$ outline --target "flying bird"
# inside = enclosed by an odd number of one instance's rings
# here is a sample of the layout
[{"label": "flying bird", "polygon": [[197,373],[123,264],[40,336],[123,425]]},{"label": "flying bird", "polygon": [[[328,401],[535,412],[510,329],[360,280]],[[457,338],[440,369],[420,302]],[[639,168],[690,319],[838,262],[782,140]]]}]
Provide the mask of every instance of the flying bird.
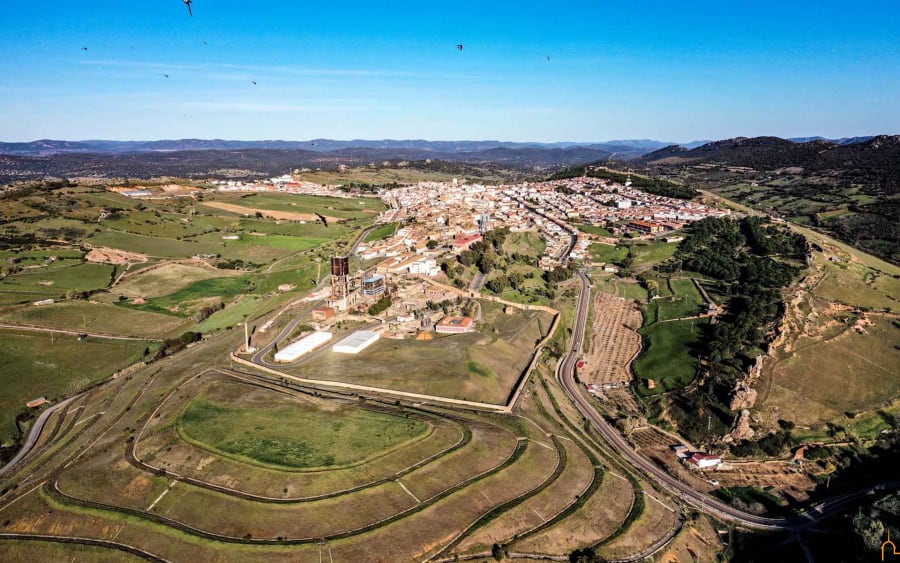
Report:
[{"label": "flying bird", "polygon": [[207,41],[203,41],[201,42],[205,45],[208,45]]},{"label": "flying bird", "polygon": [[458,50],[459,51],[463,51],[464,46],[461,44],[457,44],[456,46]]},{"label": "flying bird", "polygon": [[164,74],[163,76],[168,79],[169,77],[169,75],[168,74]]},{"label": "flying bird", "polygon": [[550,62],[551,58],[552,57],[548,56],[546,57],[548,62]]},{"label": "flying bird", "polygon": [[88,51],[88,48],[86,47],[82,47],[81,50],[84,51]]},{"label": "flying bird", "polygon": [[252,84],[255,85],[258,83],[256,81],[252,81]]},{"label": "flying bird", "polygon": [[186,5],[188,10],[189,10],[189,14],[192,18],[192,10],[191,6],[192,0],[183,0]]}]

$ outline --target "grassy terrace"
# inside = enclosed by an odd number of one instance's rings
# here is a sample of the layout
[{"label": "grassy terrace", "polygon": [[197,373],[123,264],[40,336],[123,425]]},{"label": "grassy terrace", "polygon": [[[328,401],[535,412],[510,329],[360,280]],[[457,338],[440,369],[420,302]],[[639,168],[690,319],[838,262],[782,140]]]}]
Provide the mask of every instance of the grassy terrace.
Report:
[{"label": "grassy terrace", "polygon": [[304,403],[288,405],[280,401],[273,405],[260,402],[240,405],[216,398],[211,389],[189,403],[178,420],[179,435],[193,444],[242,461],[293,470],[344,466],[360,462],[386,449],[394,448],[426,433],[429,427],[421,421],[353,407],[340,408],[329,412]]},{"label": "grassy terrace", "polygon": [[20,323],[31,324],[60,329],[137,337],[162,338],[187,328],[188,324],[185,319],[148,311],[130,310],[126,308],[108,304],[91,303],[83,301],[71,301],[36,307],[30,307],[12,310],[0,316],[4,320]]},{"label": "grassy terrace", "polygon": [[77,392],[84,388],[141,359],[148,343],[128,341],[116,341],[89,339],[80,342],[74,336],[51,336],[43,333],[2,330],[0,334],[0,385],[4,390],[0,402],[0,442],[9,443],[18,433],[15,422],[16,415],[25,410],[25,402],[42,396],[55,400]]},{"label": "grassy terrace", "polygon": [[[289,499],[308,499],[354,488],[363,488],[394,477],[399,473],[413,471],[404,481],[411,487],[415,485],[413,481],[426,478],[414,467],[430,459],[440,459],[444,486],[457,466],[465,472],[479,467],[482,459],[486,459],[489,467],[498,463],[492,455],[511,451],[515,444],[514,437],[498,428],[479,425],[468,431],[460,422],[439,417],[395,409],[374,413],[386,415],[400,427],[406,422],[413,421],[428,426],[428,433],[416,436],[401,446],[378,437],[386,447],[364,462],[340,467],[329,467],[327,471],[313,471],[246,462],[234,455],[218,455],[179,437],[177,421],[193,398],[214,395],[219,403],[226,402],[230,408],[246,410],[247,416],[267,407],[276,407],[283,410],[297,410],[304,418],[311,412],[320,418],[331,418],[338,423],[358,412],[367,415],[373,411],[358,409],[355,404],[337,403],[333,404],[300,395],[290,396],[267,389],[239,383],[224,377],[213,377],[204,382],[196,381],[183,387],[185,394],[172,397],[160,407],[159,416],[150,421],[135,448],[136,456],[155,467],[163,465],[171,470],[207,483],[228,485],[238,473],[246,477],[241,489],[255,495]],[[297,439],[307,439],[304,427],[294,423],[285,435]],[[83,470],[92,476],[96,471],[92,463]],[[241,428],[241,432],[255,430],[255,422]],[[328,435],[313,438],[328,442]],[[100,459],[95,466],[102,469],[104,462]],[[289,420],[300,421],[289,412]],[[197,464],[197,459],[205,459],[202,465]]]}]

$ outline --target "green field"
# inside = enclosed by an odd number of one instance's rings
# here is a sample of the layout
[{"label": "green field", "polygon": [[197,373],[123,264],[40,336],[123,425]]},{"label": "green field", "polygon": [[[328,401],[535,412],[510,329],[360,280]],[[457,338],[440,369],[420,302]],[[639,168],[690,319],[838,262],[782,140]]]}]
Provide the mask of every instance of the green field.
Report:
[{"label": "green field", "polygon": [[546,247],[546,243],[537,231],[525,231],[521,232],[510,232],[503,244],[503,252],[508,255],[519,254],[534,256],[540,257],[544,254]]},{"label": "green field", "polygon": [[171,294],[149,299],[143,304],[124,304],[123,307],[176,315],[190,315],[197,306],[208,305],[207,300],[221,301],[226,303],[235,296],[248,291],[250,287],[249,276],[240,276],[238,277],[222,277],[199,280]]},{"label": "green field", "polygon": [[20,323],[29,324],[61,329],[117,335],[154,338],[163,338],[186,328],[185,320],[175,317],[121,307],[110,304],[94,303],[83,301],[59,302],[51,305],[33,306],[12,310],[0,315],[3,320]]},{"label": "green field", "polygon": [[237,303],[228,306],[224,309],[215,313],[197,326],[196,330],[202,333],[206,333],[224,329],[235,326],[249,316],[261,305],[261,301],[258,297],[245,297]]},{"label": "green field", "polygon": [[647,290],[637,283],[627,282],[616,282],[616,292],[618,295],[627,299],[633,299],[639,301],[644,301],[649,298]]},{"label": "green field", "polygon": [[621,246],[613,246],[601,243],[592,243],[588,250],[595,262],[619,264],[628,256],[628,248]]},{"label": "green field", "polygon": [[604,237],[613,237],[612,233],[608,230],[604,228],[593,225],[583,224],[573,224],[577,229],[583,232],[594,235]]},{"label": "green field", "polygon": [[399,228],[400,224],[396,222],[378,226],[369,233],[365,239],[365,242],[372,242],[382,240],[394,235]]},{"label": "green field", "polygon": [[652,242],[654,243],[637,243],[631,246],[634,259],[634,264],[637,266],[661,262],[673,256],[678,247],[678,243]]},{"label": "green field", "polygon": [[[707,323],[706,319],[657,323],[639,330],[645,340],[644,349],[634,363],[634,369],[639,379],[638,392],[644,395],[651,395],[686,386],[693,380],[697,370],[697,353],[696,349],[700,342],[701,328]],[[646,381],[651,378],[656,384],[655,389],[648,389]]]},{"label": "green field", "polygon": [[91,243],[98,246],[105,246],[162,258],[188,258],[198,254],[206,254],[219,255],[224,258],[237,259],[256,264],[264,264],[295,252],[312,248],[331,239],[316,239],[278,235],[259,237],[244,234],[240,240],[223,240],[220,233],[210,233],[187,239],[178,240],[112,231],[105,231],[93,235],[90,239]]},{"label": "green field", "polygon": [[201,267],[178,263],[170,263],[131,275],[115,286],[114,293],[132,297],[154,298],[172,294],[202,280],[238,276],[240,272]]},{"label": "green field", "polygon": [[47,266],[19,272],[6,277],[0,283],[0,291],[22,289],[35,289],[43,287],[64,291],[68,290],[87,291],[105,288],[111,283],[115,267],[107,264],[81,263],[71,260],[61,260],[62,264],[55,263]]},{"label": "green field", "polygon": [[323,196],[265,193],[243,197],[233,203],[248,207],[266,210],[302,213],[316,213],[329,217],[333,217],[341,219],[374,217],[374,214],[385,210],[386,206],[380,199],[372,198],[344,198]]},{"label": "green field", "polygon": [[814,263],[828,274],[814,290],[817,296],[843,303],[878,309],[900,310],[900,279],[866,266],[862,263],[847,261],[837,264],[832,262],[818,252],[814,256]]},{"label": "green field", "polygon": [[0,442],[8,443],[18,434],[14,420],[18,413],[24,411],[26,402],[42,396],[55,401],[77,392],[84,388],[141,359],[148,344],[144,342],[103,340],[90,338],[80,342],[73,336],[55,335],[33,332],[2,330],[0,334],[0,384],[4,390],[0,398]]},{"label": "green field", "polygon": [[896,369],[900,362],[900,329],[887,319],[875,317],[862,335],[851,328],[831,339],[803,347],[776,364],[771,390],[764,402],[765,408],[777,408],[789,419],[801,424],[814,424],[839,418],[846,412],[857,412],[871,409],[900,396],[900,372]]},{"label": "green field", "polygon": [[705,302],[693,282],[689,279],[672,279],[667,281],[662,279],[660,284],[664,284],[671,296],[652,300],[645,308],[645,313],[648,325],[658,321],[664,321],[694,316],[706,312]]},{"label": "green field", "polygon": [[357,463],[423,435],[429,430],[423,421],[348,406],[326,411],[311,404],[299,401],[292,405],[280,404],[239,404],[201,395],[188,404],[177,422],[180,435],[195,445],[247,462],[288,469],[308,469],[345,466]]}]

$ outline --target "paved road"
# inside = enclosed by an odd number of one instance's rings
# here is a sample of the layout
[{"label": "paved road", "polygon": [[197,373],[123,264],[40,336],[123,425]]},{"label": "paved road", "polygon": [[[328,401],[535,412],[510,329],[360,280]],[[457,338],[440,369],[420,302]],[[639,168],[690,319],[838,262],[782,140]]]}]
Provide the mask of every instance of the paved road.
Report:
[{"label": "paved road", "polygon": [[581,413],[604,438],[628,463],[669,492],[701,511],[744,527],[771,530],[798,530],[806,528],[821,520],[844,510],[850,505],[862,498],[877,491],[898,488],[900,482],[886,483],[832,498],[811,508],[802,514],[783,518],[773,518],[746,513],[694,489],[687,484],[675,478],[633,449],[618,431],[603,418],[584,395],[580,393],[574,380],[574,367],[581,353],[590,302],[590,284],[583,272],[578,272],[582,285],[578,302],[570,349],[557,367],[557,376],[566,393]]},{"label": "paved road", "polygon": [[11,469],[32,450],[44,428],[49,417],[55,412],[65,407],[84,394],[82,393],[52,406],[43,412],[37,419],[32,427],[26,440],[22,447],[15,457],[7,463],[4,467],[0,468],[0,477]]},{"label": "paved road", "polygon": [[268,354],[273,348],[291,335],[298,325],[306,321],[309,314],[312,310],[324,303],[324,299],[319,301],[311,302],[306,309],[302,311],[292,320],[288,324],[276,337],[273,342],[254,353],[252,357],[253,363],[266,366],[270,364],[264,361],[264,356]]}]

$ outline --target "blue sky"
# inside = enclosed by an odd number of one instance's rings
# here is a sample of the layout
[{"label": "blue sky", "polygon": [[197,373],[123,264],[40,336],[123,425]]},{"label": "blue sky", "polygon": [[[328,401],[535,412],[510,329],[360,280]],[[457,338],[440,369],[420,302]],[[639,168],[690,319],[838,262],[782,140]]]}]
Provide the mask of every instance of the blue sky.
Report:
[{"label": "blue sky", "polygon": [[670,141],[764,135],[793,136],[850,136],[900,131],[900,1],[872,1],[641,2],[575,1],[329,2],[194,0],[192,19],[181,0],[107,1],[7,2],[0,25],[0,140],[213,138],[248,139],[369,138],[488,139],[543,141],[595,141],[620,138],[652,138]]}]

